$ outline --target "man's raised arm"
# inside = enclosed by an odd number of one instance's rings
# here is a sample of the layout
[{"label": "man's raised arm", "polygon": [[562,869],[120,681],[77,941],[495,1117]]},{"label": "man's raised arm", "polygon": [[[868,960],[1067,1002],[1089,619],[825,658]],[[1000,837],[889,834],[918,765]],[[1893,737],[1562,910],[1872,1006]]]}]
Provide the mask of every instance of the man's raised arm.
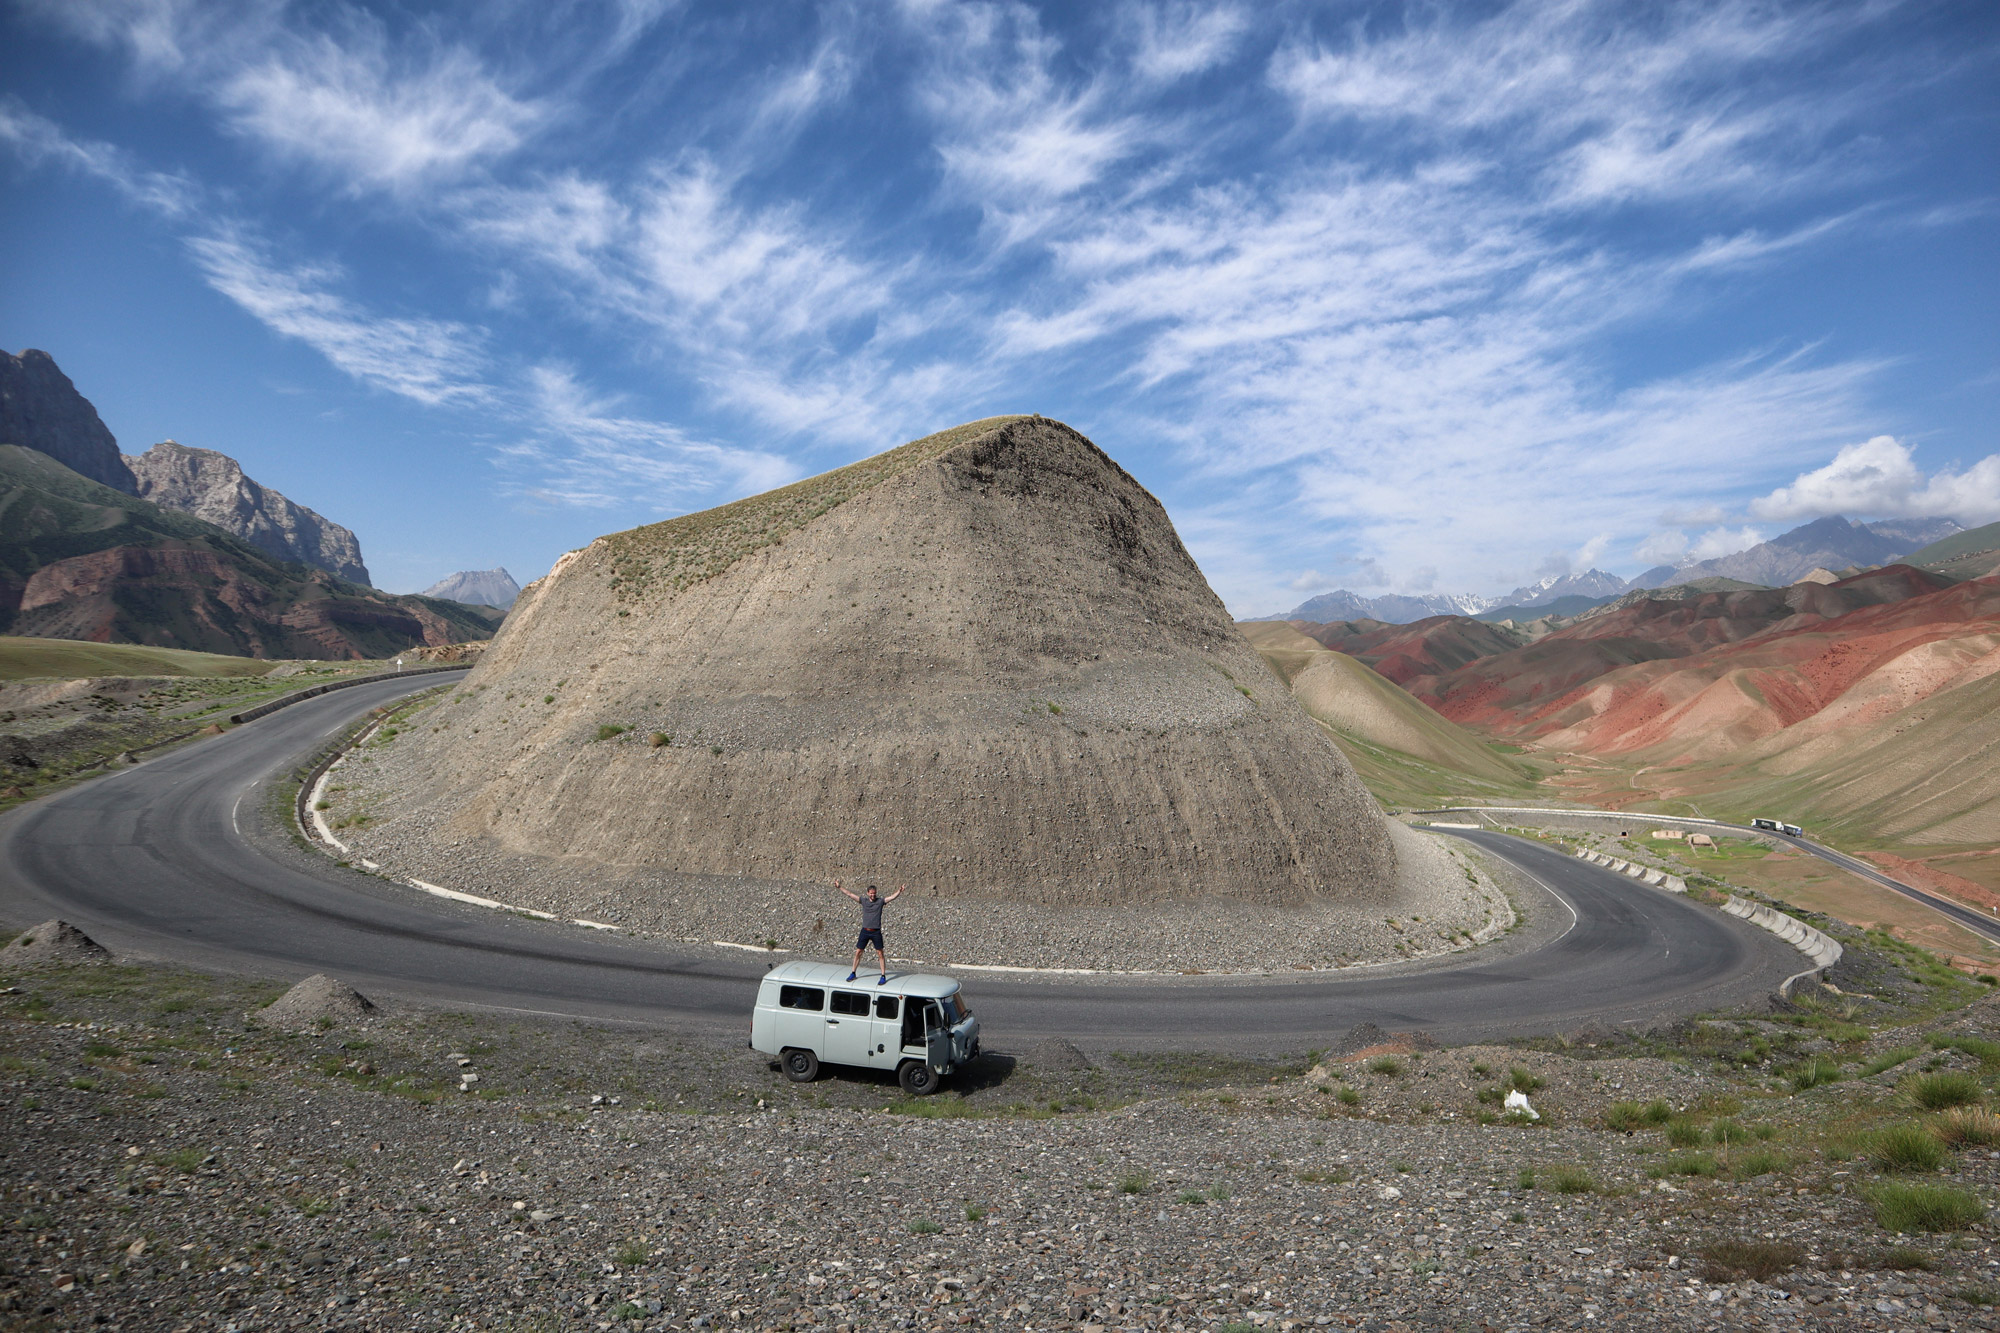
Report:
[{"label": "man's raised arm", "polygon": [[852,900],[859,902],[860,896],[844,888],[840,879],[833,881],[833,887],[839,892]]},{"label": "man's raised arm", "polygon": [[893,901],[907,890],[907,883],[900,884],[895,892],[889,895],[883,900],[886,902]]}]

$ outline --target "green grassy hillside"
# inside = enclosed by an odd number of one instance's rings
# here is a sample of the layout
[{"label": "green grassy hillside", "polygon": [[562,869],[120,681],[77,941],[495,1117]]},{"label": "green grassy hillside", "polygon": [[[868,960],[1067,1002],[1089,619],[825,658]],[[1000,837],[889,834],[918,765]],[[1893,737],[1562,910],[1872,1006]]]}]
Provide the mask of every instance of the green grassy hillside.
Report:
[{"label": "green grassy hillside", "polygon": [[243,677],[263,675],[277,665],[277,661],[172,649],[16,636],[0,636],[0,680],[113,676],[156,677]]},{"label": "green grassy hillside", "polygon": [[1525,799],[1534,792],[1537,777],[1530,768],[1441,716],[1356,659],[1325,649],[1284,622],[1247,622],[1238,626],[1275,673],[1289,685],[1297,701],[1334,739],[1378,800],[1391,808],[1419,808],[1467,800]]}]

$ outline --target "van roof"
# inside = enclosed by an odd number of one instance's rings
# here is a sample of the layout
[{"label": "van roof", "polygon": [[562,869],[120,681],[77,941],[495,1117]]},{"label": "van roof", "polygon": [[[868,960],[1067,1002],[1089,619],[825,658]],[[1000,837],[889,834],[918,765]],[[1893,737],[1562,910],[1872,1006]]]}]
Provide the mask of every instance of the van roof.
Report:
[{"label": "van roof", "polygon": [[[847,970],[843,965],[810,961],[795,961],[782,964],[767,972],[764,979],[794,984],[829,986],[846,984]],[[960,990],[961,982],[948,976],[890,970],[888,984],[878,989],[888,993],[933,998],[941,998]],[[877,989],[874,977],[865,974],[853,985]]]}]

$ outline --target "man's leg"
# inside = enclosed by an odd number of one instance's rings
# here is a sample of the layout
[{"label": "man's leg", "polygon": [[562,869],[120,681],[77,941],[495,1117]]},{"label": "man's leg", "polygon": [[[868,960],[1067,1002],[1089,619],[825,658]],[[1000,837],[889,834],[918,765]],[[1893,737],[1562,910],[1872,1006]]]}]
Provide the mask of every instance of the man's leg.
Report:
[{"label": "man's leg", "polygon": [[858,942],[854,952],[850,973],[847,980],[851,982],[855,980],[865,952],[865,944]]},{"label": "man's leg", "polygon": [[875,944],[881,977],[878,985],[886,983],[887,960],[885,947],[879,936]]}]

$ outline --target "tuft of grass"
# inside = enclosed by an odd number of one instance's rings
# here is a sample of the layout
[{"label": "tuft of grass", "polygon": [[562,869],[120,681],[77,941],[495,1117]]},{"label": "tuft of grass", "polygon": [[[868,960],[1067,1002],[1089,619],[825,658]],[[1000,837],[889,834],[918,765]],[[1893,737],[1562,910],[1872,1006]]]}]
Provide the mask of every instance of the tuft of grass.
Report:
[{"label": "tuft of grass", "polygon": [[1929,1111],[1977,1104],[1983,1097],[1983,1089],[1978,1079],[1970,1074],[1952,1071],[1917,1075],[1905,1081],[1901,1090],[1916,1105]]},{"label": "tuft of grass", "polygon": [[1914,1046],[1904,1046],[1885,1051],[1867,1062],[1862,1068],[1862,1077],[1873,1077],[1902,1064],[1922,1053],[1922,1048]]},{"label": "tuft of grass", "polygon": [[980,1222],[986,1217],[986,1211],[983,1207],[976,1205],[967,1205],[963,1211],[964,1219],[969,1222]]},{"label": "tuft of grass", "polygon": [[1724,1118],[1716,1121],[1710,1128],[1709,1133],[1712,1141],[1717,1145],[1747,1143],[1753,1140],[1754,1134],[1750,1129],[1733,1120]]},{"label": "tuft of grass", "polygon": [[1692,1148],[1701,1146],[1705,1140],[1704,1132],[1698,1122],[1684,1117],[1675,1117],[1667,1122],[1664,1128],[1665,1136],[1671,1146],[1678,1148]]},{"label": "tuft of grass", "polygon": [[1521,1167],[1517,1174],[1517,1188],[1524,1191],[1533,1190],[1536,1186],[1536,1174],[1533,1168]]},{"label": "tuft of grass", "polygon": [[1962,1190],[1937,1184],[1889,1181],[1880,1183],[1867,1196],[1874,1210],[1878,1224],[1887,1230],[1902,1233],[1959,1231],[1974,1225],[1986,1216],[1986,1208],[1976,1197]]},{"label": "tuft of grass", "polygon": [[669,734],[662,732],[652,732],[649,737],[649,745],[653,748],[662,748],[671,744],[672,738]]},{"label": "tuft of grass", "polygon": [[1599,1192],[1601,1187],[1591,1174],[1583,1168],[1565,1166],[1553,1169],[1549,1174],[1550,1187],[1559,1194],[1582,1194]]},{"label": "tuft of grass", "polygon": [[1361,1093],[1353,1087],[1342,1087],[1337,1094],[1337,1098],[1343,1105],[1351,1107],[1359,1105],[1361,1101]]},{"label": "tuft of grass", "polygon": [[908,1224],[907,1230],[912,1235],[931,1235],[941,1233],[944,1228],[938,1223],[928,1219],[919,1219]]},{"label": "tuft of grass", "polygon": [[1502,1085],[1503,1090],[1519,1091],[1523,1093],[1531,1093],[1542,1089],[1546,1082],[1543,1078],[1520,1066],[1512,1066]]},{"label": "tuft of grass", "polygon": [[1150,1176],[1142,1172],[1133,1172],[1120,1177],[1118,1184],[1119,1191],[1124,1194],[1133,1195],[1145,1193],[1152,1184]]},{"label": "tuft of grass", "polygon": [[1667,1176],[1714,1177],[1720,1172],[1719,1163],[1711,1154],[1698,1152],[1673,1154],[1650,1166],[1647,1173],[1649,1177],[1662,1178]]},{"label": "tuft of grass", "polygon": [[1954,1147],[1973,1146],[1989,1146],[2000,1142],[2000,1117],[1984,1107],[1967,1106],[1952,1108],[1934,1122],[1931,1128],[1944,1142]]},{"label": "tuft of grass", "polygon": [[630,728],[617,724],[606,723],[598,726],[596,733],[596,740],[601,741],[610,739],[626,732]]},{"label": "tuft of grass", "polygon": [[1797,1245],[1777,1241],[1732,1239],[1714,1242],[1702,1248],[1703,1276],[1709,1281],[1722,1283],[1749,1280],[1763,1281],[1797,1267],[1806,1257]]},{"label": "tuft of grass", "polygon": [[1663,1125],[1672,1119],[1672,1108],[1664,1099],[1656,1099],[1647,1103],[1628,1101],[1615,1103],[1606,1109],[1603,1120],[1607,1129],[1622,1132],[1632,1132],[1644,1127]]},{"label": "tuft of grass", "polygon": [[1871,1158],[1880,1169],[1888,1171],[1935,1171],[1945,1164],[1948,1154],[1943,1142],[1927,1128],[1913,1124],[1899,1124],[1886,1127],[1875,1134],[1870,1151]]},{"label": "tuft of grass", "polygon": [[1842,1077],[1842,1071],[1838,1064],[1830,1060],[1815,1057],[1792,1069],[1788,1076],[1794,1092],[1802,1092],[1839,1081]]},{"label": "tuft of grass", "polygon": [[643,1241],[635,1238],[627,1241],[615,1251],[614,1258],[620,1266],[628,1268],[638,1267],[646,1263],[649,1257],[649,1251]]},{"label": "tuft of grass", "polygon": [[1730,1172],[1738,1181],[1783,1171],[1788,1165],[1787,1159],[1781,1154],[1772,1149],[1758,1149],[1733,1159]]},{"label": "tuft of grass", "polygon": [[1383,1056],[1372,1060],[1368,1067],[1372,1072],[1391,1077],[1399,1076],[1403,1072],[1404,1067],[1401,1061],[1389,1056]]},{"label": "tuft of grass", "polygon": [[1207,1197],[1203,1192],[1196,1190],[1187,1190],[1181,1192],[1177,1197],[1177,1202],[1186,1205],[1205,1205],[1208,1201]]},{"label": "tuft of grass", "polygon": [[1972,1056],[1989,1068],[2000,1067],[2000,1042],[1965,1036],[1932,1036],[1931,1043],[1936,1049],[1954,1049]]},{"label": "tuft of grass", "polygon": [[1871,1257],[1871,1267],[1901,1271],[1933,1271],[1937,1264],[1928,1254],[1909,1246],[1898,1245],[1888,1247]]}]

